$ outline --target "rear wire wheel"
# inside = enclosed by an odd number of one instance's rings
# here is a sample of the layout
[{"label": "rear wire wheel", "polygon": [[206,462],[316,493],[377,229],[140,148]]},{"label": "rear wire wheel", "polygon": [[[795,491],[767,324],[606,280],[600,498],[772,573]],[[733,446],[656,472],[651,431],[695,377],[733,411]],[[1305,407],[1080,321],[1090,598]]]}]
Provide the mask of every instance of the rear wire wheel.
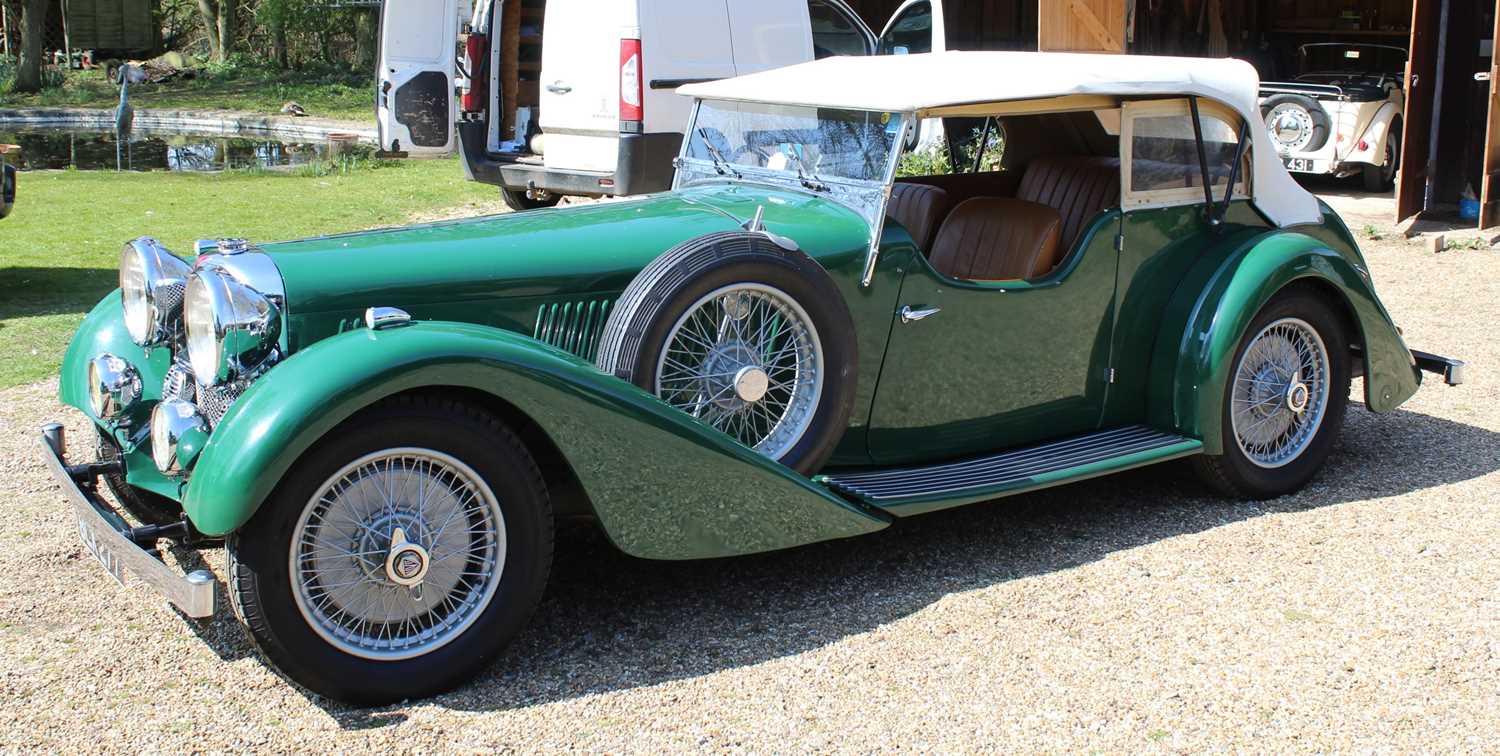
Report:
[{"label": "rear wire wheel", "polygon": [[1294,492],[1303,487],[1323,465],[1343,424],[1350,384],[1350,356],[1341,316],[1310,289],[1297,288],[1278,295],[1255,317],[1242,340],[1227,378],[1221,420],[1223,453],[1193,458],[1196,469],[1205,482],[1225,495],[1262,500]]}]

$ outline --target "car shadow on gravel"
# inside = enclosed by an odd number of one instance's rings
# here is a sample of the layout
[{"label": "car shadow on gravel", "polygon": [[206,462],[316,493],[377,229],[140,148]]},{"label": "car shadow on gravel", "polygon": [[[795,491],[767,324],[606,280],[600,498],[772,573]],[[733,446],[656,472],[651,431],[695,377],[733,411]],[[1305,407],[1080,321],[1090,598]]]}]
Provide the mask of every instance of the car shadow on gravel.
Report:
[{"label": "car shadow on gravel", "polygon": [[[1306,511],[1337,504],[1379,508],[1382,498],[1472,479],[1500,469],[1500,433],[1404,410],[1377,417],[1352,404],[1342,440],[1325,470],[1300,494],[1263,502],[1237,502],[1209,496],[1184,464],[1171,464],[906,520],[873,535],[750,557],[692,562],[651,562],[624,556],[590,530],[579,528],[560,532],[551,585],[527,632],[475,683],[420,703],[467,711],[506,710],[696,677],[810,651],[911,615],[947,595],[1084,565],[1116,552],[1275,513]],[[362,711],[315,699],[342,727],[363,729],[401,721],[401,707]]]}]

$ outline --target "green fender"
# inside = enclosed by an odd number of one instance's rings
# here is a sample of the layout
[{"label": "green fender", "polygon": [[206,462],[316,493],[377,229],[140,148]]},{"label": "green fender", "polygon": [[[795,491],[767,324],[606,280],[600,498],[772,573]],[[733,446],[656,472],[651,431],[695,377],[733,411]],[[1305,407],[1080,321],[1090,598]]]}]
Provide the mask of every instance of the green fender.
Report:
[{"label": "green fender", "polygon": [[665,404],[631,384],[598,371],[592,364],[520,334],[479,325],[447,322],[422,322],[381,331],[357,330],[327,338],[294,354],[255,382],[221,420],[194,465],[182,502],[196,528],[209,535],[229,534],[248,520],[307,448],[358,411],[390,395],[426,387],[474,389],[498,397],[535,421],[570,463],[607,535],[626,553],[645,558],[688,559],[752,553],[870,532],[888,526],[890,518],[849,502]]},{"label": "green fender", "polygon": [[1206,252],[1180,284],[1166,312],[1152,360],[1159,367],[1150,398],[1151,422],[1203,440],[1205,453],[1221,454],[1224,389],[1236,350],[1256,314],[1281,289],[1297,280],[1318,280],[1337,292],[1358,330],[1364,347],[1366,405],[1375,412],[1391,411],[1415,393],[1421,376],[1409,351],[1367,279],[1363,262],[1354,250],[1335,251],[1339,239],[1319,239],[1305,233],[1274,231],[1254,236],[1240,244]]}]

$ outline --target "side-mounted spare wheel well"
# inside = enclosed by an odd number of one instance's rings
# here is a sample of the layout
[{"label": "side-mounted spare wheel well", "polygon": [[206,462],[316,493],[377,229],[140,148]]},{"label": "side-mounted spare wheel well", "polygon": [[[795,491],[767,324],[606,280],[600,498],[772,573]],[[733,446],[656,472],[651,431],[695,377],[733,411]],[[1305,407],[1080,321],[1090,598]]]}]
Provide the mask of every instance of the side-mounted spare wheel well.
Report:
[{"label": "side-mounted spare wheel well", "polygon": [[[512,404],[493,394],[468,387],[440,386],[425,386],[395,394],[378,401],[372,408],[388,402],[417,398],[461,404],[493,417],[503,424],[522,441],[542,474],[549,496],[554,515],[560,518],[596,518],[593,506],[570,464],[546,432],[530,417]],[[367,408],[344,420],[339,426],[358,421]]]}]

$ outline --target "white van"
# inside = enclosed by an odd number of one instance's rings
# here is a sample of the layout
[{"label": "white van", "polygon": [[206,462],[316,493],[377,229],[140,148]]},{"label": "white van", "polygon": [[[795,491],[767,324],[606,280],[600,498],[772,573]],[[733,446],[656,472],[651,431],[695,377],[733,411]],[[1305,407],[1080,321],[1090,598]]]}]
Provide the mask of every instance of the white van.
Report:
[{"label": "white van", "polygon": [[[458,146],[469,178],[501,187],[506,203],[517,210],[549,206],[565,195],[595,196],[640,194],[669,188],[691,101],[674,93],[680,85],[734,76],[834,55],[917,52],[943,49],[941,0],[905,0],[878,38],[843,0],[476,0],[461,60],[456,60],[460,0],[388,0],[383,4],[377,94],[380,148],[410,155],[445,154]],[[466,81],[456,108],[452,100],[456,77]]]}]

